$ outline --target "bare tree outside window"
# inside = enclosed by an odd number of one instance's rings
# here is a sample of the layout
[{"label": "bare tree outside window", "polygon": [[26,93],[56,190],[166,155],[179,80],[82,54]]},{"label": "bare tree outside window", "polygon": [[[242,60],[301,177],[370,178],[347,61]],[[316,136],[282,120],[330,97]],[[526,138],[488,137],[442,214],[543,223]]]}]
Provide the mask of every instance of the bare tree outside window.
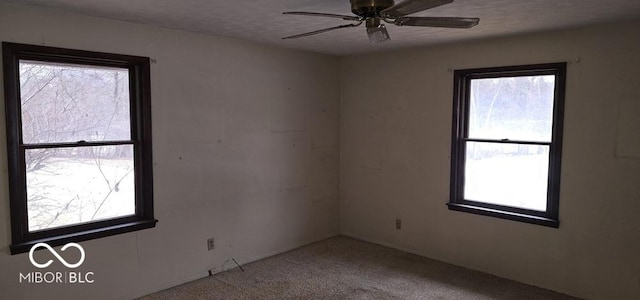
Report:
[{"label": "bare tree outside window", "polygon": [[[469,119],[469,138],[502,140],[551,142],[552,136],[552,129],[555,77],[551,75],[527,76],[475,79],[471,80]],[[464,199],[542,211],[546,210],[549,155],[549,145],[506,144],[469,142],[466,147]]]},{"label": "bare tree outside window", "polygon": [[35,245],[42,242],[56,246],[153,228],[157,223],[153,211],[153,175],[151,107],[151,61],[149,57],[3,42],[2,53],[6,127],[11,226],[11,254],[28,252]]},{"label": "bare tree outside window", "polygon": [[[129,69],[86,66],[80,65],[45,63],[34,61],[19,61],[22,132],[23,144],[28,145],[115,141],[130,140]],[[36,147],[25,150],[28,222],[29,232],[135,214],[135,197],[133,151],[133,145],[115,145],[111,146],[65,147],[61,148]]]},{"label": "bare tree outside window", "polygon": [[565,85],[566,81],[566,63],[556,63],[455,70],[454,75],[454,100],[451,157],[451,177],[448,209],[552,227],[559,227],[559,198]]}]

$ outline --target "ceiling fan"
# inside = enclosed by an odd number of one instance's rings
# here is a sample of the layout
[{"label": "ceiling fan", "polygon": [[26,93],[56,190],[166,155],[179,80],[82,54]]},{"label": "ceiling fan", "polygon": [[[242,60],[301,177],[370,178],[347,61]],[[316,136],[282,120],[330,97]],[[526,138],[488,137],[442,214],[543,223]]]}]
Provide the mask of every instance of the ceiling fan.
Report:
[{"label": "ceiling fan", "polygon": [[350,0],[352,13],[356,16],[325,13],[307,12],[295,11],[282,13],[284,14],[338,18],[343,20],[357,22],[323,29],[305,33],[285,37],[282,39],[295,39],[344,28],[356,27],[365,23],[368,36],[370,41],[374,43],[379,43],[391,39],[382,21],[399,26],[443,27],[448,28],[471,28],[479,23],[479,18],[441,17],[412,17],[408,15],[447,4],[451,3],[455,0],[406,0],[397,4],[392,0]]}]

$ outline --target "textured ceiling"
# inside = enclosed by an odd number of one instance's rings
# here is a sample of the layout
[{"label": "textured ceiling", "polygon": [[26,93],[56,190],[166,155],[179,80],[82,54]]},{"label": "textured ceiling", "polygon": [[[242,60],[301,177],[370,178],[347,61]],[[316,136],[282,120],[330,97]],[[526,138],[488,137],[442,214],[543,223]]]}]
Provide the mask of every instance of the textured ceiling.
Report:
[{"label": "textured ceiling", "polygon": [[453,3],[416,14],[418,16],[439,16],[480,17],[480,25],[470,29],[423,28],[387,26],[392,40],[382,44],[370,44],[363,27],[342,29],[322,34],[294,40],[281,40],[281,37],[349,23],[340,19],[300,16],[282,15],[282,11],[304,11],[351,14],[349,0],[0,0],[7,2],[46,7],[89,15],[179,29],[189,31],[256,41],[280,46],[336,55],[346,55],[474,39],[518,34],[528,32],[545,31],[621,20],[640,19],[640,0],[457,0]]}]

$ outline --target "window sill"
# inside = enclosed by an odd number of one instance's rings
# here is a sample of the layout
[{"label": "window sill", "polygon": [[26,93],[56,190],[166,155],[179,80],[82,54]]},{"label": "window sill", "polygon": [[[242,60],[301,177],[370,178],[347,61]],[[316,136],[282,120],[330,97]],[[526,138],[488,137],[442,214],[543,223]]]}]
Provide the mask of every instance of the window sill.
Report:
[{"label": "window sill", "polygon": [[63,245],[70,242],[79,242],[94,239],[130,232],[156,227],[157,220],[153,219],[149,220],[136,221],[89,230],[47,238],[39,239],[17,244],[10,245],[10,251],[12,255],[30,251],[32,246],[38,243],[46,243],[53,247]]},{"label": "window sill", "polygon": [[467,204],[451,203],[446,204],[450,210],[459,211],[476,214],[494,217],[504,219],[551,227],[555,228],[559,228],[559,220],[513,212],[476,206]]}]

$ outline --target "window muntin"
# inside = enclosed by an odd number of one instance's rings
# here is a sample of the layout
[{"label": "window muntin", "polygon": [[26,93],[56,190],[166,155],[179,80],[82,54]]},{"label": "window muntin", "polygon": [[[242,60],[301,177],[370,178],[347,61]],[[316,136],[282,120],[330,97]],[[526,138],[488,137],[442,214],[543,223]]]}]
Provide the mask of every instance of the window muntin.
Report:
[{"label": "window muntin", "polygon": [[46,242],[53,246],[153,227],[157,221],[153,217],[153,192],[151,159],[150,58],[19,44],[3,42],[3,54],[8,150],[13,254],[28,251],[30,246],[38,242]]},{"label": "window muntin", "polygon": [[566,63],[462,70],[455,71],[455,88],[453,124],[451,196],[449,207],[454,210],[458,210],[550,226],[558,226],[558,205],[563,103]]}]

